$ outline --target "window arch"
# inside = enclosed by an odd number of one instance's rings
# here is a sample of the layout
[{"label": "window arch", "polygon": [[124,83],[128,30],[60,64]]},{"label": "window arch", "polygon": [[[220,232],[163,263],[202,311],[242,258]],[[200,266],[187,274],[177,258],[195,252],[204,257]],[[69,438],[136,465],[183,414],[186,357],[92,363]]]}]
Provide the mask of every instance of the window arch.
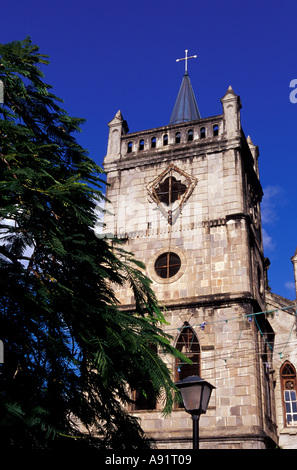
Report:
[{"label": "window arch", "polygon": [[140,151],[144,150],[144,141],[142,138],[139,143],[139,149]]},{"label": "window arch", "polygon": [[284,422],[285,426],[297,426],[297,410],[296,375],[296,370],[294,366],[287,360],[282,366],[280,370],[280,374],[282,395]]},{"label": "window arch", "polygon": [[175,143],[180,143],[181,139],[181,135],[180,132],[176,132],[175,135]]},{"label": "window arch", "polygon": [[130,142],[132,141],[128,142],[127,149],[127,153],[131,153],[132,151],[132,142]]},{"label": "window arch", "polygon": [[166,145],[168,145],[168,134],[165,134],[163,137],[163,143],[164,147]]},{"label": "window arch", "polygon": [[151,148],[156,148],[156,137],[152,137],[151,140]]},{"label": "window arch", "polygon": [[193,129],[189,129],[188,132],[188,142],[193,141],[193,137],[194,133],[193,134]]},{"label": "window arch", "polygon": [[205,127],[202,127],[200,130],[200,138],[203,139],[206,137],[206,131]]},{"label": "window arch", "polygon": [[197,337],[194,331],[191,327],[186,321],[180,331],[180,333],[176,345],[176,349],[181,352],[191,360],[192,364],[183,363],[178,359],[176,359],[175,366],[175,380],[178,381],[185,379],[187,377],[194,375],[200,375],[200,345]]},{"label": "window arch", "polygon": [[219,130],[218,125],[214,125],[213,128],[213,134],[214,136],[218,136],[219,132]]}]

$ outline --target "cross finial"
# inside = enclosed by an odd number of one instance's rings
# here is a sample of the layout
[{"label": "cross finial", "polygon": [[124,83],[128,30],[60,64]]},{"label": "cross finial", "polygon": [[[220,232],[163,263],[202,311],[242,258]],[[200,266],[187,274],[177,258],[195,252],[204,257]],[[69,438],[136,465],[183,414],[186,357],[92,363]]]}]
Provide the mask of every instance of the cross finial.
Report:
[{"label": "cross finial", "polygon": [[176,62],[178,62],[184,60],[185,60],[185,73],[187,73],[187,63],[188,59],[195,58],[197,58],[197,55],[192,56],[188,57],[188,50],[185,50],[185,58],[177,59],[176,58]]}]

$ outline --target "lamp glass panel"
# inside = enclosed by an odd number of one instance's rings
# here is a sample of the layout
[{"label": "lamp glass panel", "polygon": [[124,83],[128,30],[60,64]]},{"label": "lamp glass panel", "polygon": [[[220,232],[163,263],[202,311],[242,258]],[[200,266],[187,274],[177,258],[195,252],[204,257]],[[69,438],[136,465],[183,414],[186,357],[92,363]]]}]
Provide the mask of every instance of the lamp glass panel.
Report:
[{"label": "lamp glass panel", "polygon": [[203,388],[203,393],[201,405],[201,409],[202,413],[205,413],[207,409],[211,394],[212,390],[209,386],[205,385]]},{"label": "lamp glass panel", "polygon": [[190,411],[191,410],[199,410],[200,406],[201,394],[202,388],[199,384],[194,386],[184,387],[180,390],[181,392],[184,404],[186,410]]}]

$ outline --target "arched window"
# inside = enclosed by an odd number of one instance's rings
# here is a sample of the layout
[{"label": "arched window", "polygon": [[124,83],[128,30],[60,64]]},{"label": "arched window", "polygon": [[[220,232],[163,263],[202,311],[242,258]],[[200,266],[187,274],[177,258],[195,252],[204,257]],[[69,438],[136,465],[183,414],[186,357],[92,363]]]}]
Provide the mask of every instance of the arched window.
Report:
[{"label": "arched window", "polygon": [[180,132],[176,132],[175,137],[175,143],[180,143],[181,140],[181,136]]},{"label": "arched window", "polygon": [[187,377],[194,375],[200,375],[200,347],[198,339],[195,333],[188,323],[186,321],[180,331],[180,333],[176,345],[176,349],[180,351],[192,361],[192,364],[183,363],[178,359],[176,359],[175,370],[175,380],[178,381],[185,379]]},{"label": "arched window", "polygon": [[156,137],[152,137],[151,140],[151,148],[156,148]]},{"label": "arched window", "polygon": [[168,134],[165,134],[163,137],[163,143],[164,147],[166,145],[168,145]]},{"label": "arched window", "polygon": [[294,366],[287,360],[282,366],[280,370],[281,386],[283,402],[284,422],[286,426],[297,426],[297,406],[296,383],[296,370]]},{"label": "arched window", "polygon": [[203,139],[206,137],[206,131],[205,127],[202,127],[200,130],[200,138]]},{"label": "arched window", "polygon": [[131,153],[132,151],[132,142],[128,142],[127,149],[127,153]]},{"label": "arched window", "polygon": [[142,138],[139,143],[139,148],[140,152],[142,150],[144,150],[144,141]]},{"label": "arched window", "polygon": [[[134,403],[132,403],[132,411],[149,410],[157,409],[156,408],[157,401],[156,397],[156,393],[153,388],[152,382],[148,379],[142,378],[140,386],[141,391],[132,390],[132,399]],[[157,353],[157,346],[151,343],[150,349],[153,353]]]},{"label": "arched window", "polygon": [[193,130],[191,129],[189,130],[188,131],[188,142],[193,141]]},{"label": "arched window", "polygon": [[214,136],[218,136],[219,130],[218,125],[214,125],[213,128],[213,134]]}]

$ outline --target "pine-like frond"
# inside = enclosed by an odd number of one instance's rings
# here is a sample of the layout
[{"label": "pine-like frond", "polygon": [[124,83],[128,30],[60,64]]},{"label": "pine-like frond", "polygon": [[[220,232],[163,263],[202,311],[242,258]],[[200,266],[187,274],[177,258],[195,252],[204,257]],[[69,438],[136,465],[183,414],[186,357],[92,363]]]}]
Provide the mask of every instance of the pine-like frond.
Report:
[{"label": "pine-like frond", "polygon": [[[173,358],[181,355],[172,346],[162,327],[166,322],[149,280],[144,273],[144,265],[114,242],[114,250],[106,240],[96,238],[94,232],[96,203],[105,199],[102,189],[104,185],[103,171],[77,142],[76,136],[85,120],[69,116],[61,106],[62,100],[52,93],[52,87],[45,83],[43,70],[49,59],[27,38],[21,41],[0,45],[0,79],[5,85],[4,102],[0,106],[0,335],[5,347],[5,361],[0,366],[0,440],[2,447],[51,448],[60,444],[63,450],[75,440],[75,445],[130,449],[152,446],[151,441],[145,436],[137,419],[129,414],[123,405],[131,402],[130,390],[135,389],[146,395],[150,389],[155,396],[164,398],[164,413],[170,413],[175,392],[169,367],[160,359],[159,351]],[[131,287],[135,300],[135,311],[125,311],[119,306],[114,287],[126,284]]]}]

